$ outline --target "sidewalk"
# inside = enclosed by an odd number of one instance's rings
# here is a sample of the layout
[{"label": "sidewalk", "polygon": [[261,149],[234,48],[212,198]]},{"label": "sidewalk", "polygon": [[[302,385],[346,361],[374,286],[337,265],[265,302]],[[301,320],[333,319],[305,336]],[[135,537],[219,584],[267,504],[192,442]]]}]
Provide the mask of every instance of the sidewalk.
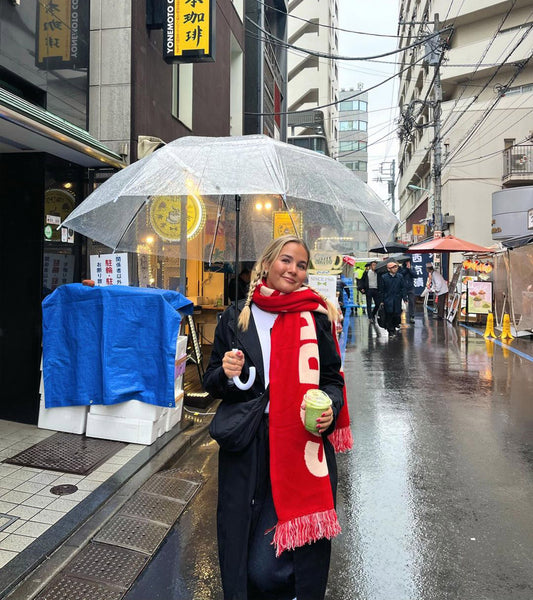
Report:
[{"label": "sidewalk", "polygon": [[[182,421],[150,445],[128,444],[87,476],[82,476],[53,471],[0,463],[0,598],[29,598],[69,560],[116,511],[152,476],[187,451],[207,427],[208,419],[195,416],[184,410]],[[0,461],[10,457],[57,432],[30,425],[0,420]],[[199,389],[196,366],[187,367],[185,390],[194,391]],[[76,492],[65,496],[58,496],[49,492],[53,486],[72,484],[78,488]],[[19,589],[12,591],[23,582]]]}]

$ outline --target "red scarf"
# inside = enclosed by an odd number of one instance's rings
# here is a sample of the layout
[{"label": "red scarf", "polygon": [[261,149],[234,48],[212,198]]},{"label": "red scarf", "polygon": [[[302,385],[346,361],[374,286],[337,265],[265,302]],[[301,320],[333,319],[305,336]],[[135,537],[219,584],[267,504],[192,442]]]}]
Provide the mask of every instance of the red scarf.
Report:
[{"label": "red scarf", "polygon": [[[290,550],[324,538],[330,539],[341,532],[336,514],[324,450],[322,435],[308,432],[304,427],[300,408],[305,391],[318,388],[320,372],[316,327],[313,312],[327,313],[327,306],[324,300],[309,288],[303,287],[289,294],[283,294],[267,287],[261,282],[254,291],[253,302],[262,310],[278,313],[271,335],[269,432],[270,444],[270,469],[273,498],[278,520],[275,530],[274,543],[277,557],[286,549]],[[350,430],[346,394],[343,389],[345,403],[337,418],[335,431],[330,436],[336,451],[348,450],[353,444]],[[332,332],[339,351],[334,324],[332,324]]]}]

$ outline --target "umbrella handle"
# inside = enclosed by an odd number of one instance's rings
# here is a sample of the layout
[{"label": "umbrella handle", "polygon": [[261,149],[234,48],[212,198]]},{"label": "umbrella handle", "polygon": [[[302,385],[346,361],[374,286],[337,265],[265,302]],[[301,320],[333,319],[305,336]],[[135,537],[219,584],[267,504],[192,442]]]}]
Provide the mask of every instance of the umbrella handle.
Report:
[{"label": "umbrella handle", "polygon": [[[232,380],[236,387],[241,390],[245,391],[251,388],[255,381],[256,375],[256,368],[252,366],[249,369],[249,376],[246,382],[241,381],[240,376],[233,376]],[[233,349],[232,351],[236,352],[238,349]]]}]

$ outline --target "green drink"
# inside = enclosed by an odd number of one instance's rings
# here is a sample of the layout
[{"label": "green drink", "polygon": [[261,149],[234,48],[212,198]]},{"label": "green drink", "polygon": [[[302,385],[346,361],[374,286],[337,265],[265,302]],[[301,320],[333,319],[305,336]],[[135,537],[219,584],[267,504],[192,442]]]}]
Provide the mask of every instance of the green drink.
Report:
[{"label": "green drink", "polygon": [[321,417],[324,412],[331,406],[332,402],[329,396],[319,389],[309,389],[304,396],[304,399],[306,404],[305,415],[305,428],[312,433],[317,433],[317,419]]}]

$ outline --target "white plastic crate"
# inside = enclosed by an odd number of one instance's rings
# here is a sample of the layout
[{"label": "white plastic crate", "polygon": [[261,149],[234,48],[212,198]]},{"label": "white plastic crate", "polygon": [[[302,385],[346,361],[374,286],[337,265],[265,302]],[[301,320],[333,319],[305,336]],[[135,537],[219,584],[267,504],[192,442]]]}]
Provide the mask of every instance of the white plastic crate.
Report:
[{"label": "white plastic crate", "polygon": [[91,405],[89,412],[90,414],[134,419],[139,419],[151,421],[158,421],[167,409],[163,407],[146,403],[138,400],[130,400],[128,401],[119,403],[112,405]]},{"label": "white plastic crate", "polygon": [[46,408],[44,400],[44,393],[42,393],[38,420],[38,427],[62,432],[80,434],[85,433],[88,410],[88,406],[70,406]]},{"label": "white plastic crate", "polygon": [[175,401],[176,407],[167,409],[165,423],[165,431],[167,432],[174,427],[177,423],[181,421],[182,417],[184,394],[182,390],[176,397]]},{"label": "white plastic crate", "polygon": [[115,417],[104,415],[88,413],[86,435],[90,437],[141,444],[150,445],[160,436],[165,432],[166,418],[166,414],[162,414],[158,420],[154,421],[142,419]]}]

